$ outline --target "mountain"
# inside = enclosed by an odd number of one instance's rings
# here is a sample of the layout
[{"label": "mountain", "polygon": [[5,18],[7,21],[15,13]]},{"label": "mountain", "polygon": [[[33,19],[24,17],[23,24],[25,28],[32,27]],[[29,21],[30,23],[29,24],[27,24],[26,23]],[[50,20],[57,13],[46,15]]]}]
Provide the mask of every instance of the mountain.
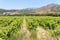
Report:
[{"label": "mountain", "polygon": [[60,11],[60,5],[56,4],[49,4],[40,8],[35,9],[35,12],[39,14],[46,14],[51,13],[53,14],[56,13],[54,14],[58,13],[59,15]]},{"label": "mountain", "polygon": [[14,12],[18,10],[12,10],[0,9],[0,15],[3,15],[3,13],[8,12]]},{"label": "mountain", "polygon": [[60,5],[58,4],[57,4],[51,3],[53,4],[49,4],[45,6],[39,8],[31,9],[30,8],[28,9],[20,10],[19,13],[24,14],[37,14],[35,15],[40,14],[40,15],[43,14],[55,14],[60,15]]},{"label": "mountain", "polygon": [[29,14],[27,15],[33,14],[37,14],[35,15],[40,14],[40,15],[43,14],[56,14],[60,15],[60,5],[58,4],[51,3],[53,4],[49,4],[45,6],[43,6],[39,8],[28,8],[20,10],[16,10],[14,9],[15,10],[10,10],[0,9],[0,14],[5,15],[22,15],[20,14],[25,15]]},{"label": "mountain", "polygon": [[60,14],[60,5],[56,4],[49,4],[40,8],[38,8],[34,10],[36,12],[34,13],[43,14]]}]

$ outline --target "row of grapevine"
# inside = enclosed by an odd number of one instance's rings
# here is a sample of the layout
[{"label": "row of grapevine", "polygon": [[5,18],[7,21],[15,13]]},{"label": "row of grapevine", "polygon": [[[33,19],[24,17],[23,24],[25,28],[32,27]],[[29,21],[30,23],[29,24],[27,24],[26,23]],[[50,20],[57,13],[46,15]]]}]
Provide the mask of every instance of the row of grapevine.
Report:
[{"label": "row of grapevine", "polygon": [[17,30],[21,28],[22,19],[24,18],[20,17],[11,17],[7,16],[9,17],[0,17],[1,24],[0,27],[0,39],[3,40],[7,40],[10,36],[11,35],[17,31]]},{"label": "row of grapevine", "polygon": [[[36,16],[38,17],[32,16],[34,17],[30,16],[28,17],[26,17],[26,19],[28,27],[32,28],[32,27],[40,26],[38,25],[42,26],[47,29],[51,29],[54,30],[58,23],[59,25],[60,22],[60,18],[59,20],[60,17],[49,17],[51,16],[47,17],[48,16],[44,17],[42,17]],[[35,28],[33,28],[33,29],[34,29]]]},{"label": "row of grapevine", "polygon": [[47,16],[30,16],[26,17],[27,24],[27,28],[30,30],[36,30],[36,29],[38,26],[42,27],[47,30],[52,34],[50,35],[54,35],[54,36],[58,34],[59,37],[60,33],[60,30],[57,30],[58,27],[56,26],[60,25],[60,17]]}]

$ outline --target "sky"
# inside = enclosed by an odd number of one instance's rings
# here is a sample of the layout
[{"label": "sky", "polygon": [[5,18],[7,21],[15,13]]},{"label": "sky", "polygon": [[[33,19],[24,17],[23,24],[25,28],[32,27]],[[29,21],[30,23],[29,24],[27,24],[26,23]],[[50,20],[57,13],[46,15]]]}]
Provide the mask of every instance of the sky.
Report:
[{"label": "sky", "polygon": [[45,5],[53,3],[58,4],[60,4],[60,0],[0,0],[0,8],[3,9],[19,9],[32,8],[36,8],[41,7]]}]

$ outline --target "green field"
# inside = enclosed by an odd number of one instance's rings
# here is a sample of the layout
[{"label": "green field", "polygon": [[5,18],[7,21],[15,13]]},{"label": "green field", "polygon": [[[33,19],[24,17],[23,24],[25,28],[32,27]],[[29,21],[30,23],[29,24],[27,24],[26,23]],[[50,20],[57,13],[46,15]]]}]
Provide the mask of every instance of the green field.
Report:
[{"label": "green field", "polygon": [[[60,40],[60,17],[54,17],[54,16],[0,16],[0,40],[23,40],[24,38],[25,40],[38,40],[38,38],[37,38],[37,32],[38,31],[37,28],[39,28],[44,30],[47,31],[51,35],[51,37],[56,38],[57,40]],[[29,37],[29,38],[26,37]],[[24,36],[26,36],[24,37]],[[30,35],[29,35],[30,34]],[[30,38],[30,39],[29,39]]]}]

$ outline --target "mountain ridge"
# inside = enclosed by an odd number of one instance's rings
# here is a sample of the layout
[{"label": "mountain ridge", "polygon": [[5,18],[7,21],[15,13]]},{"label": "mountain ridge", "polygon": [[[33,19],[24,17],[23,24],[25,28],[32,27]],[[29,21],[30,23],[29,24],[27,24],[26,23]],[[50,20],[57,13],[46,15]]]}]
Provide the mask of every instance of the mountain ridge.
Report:
[{"label": "mountain ridge", "polygon": [[[6,14],[3,15],[10,15],[11,14],[12,15],[16,14],[14,15],[18,14],[22,15],[20,14],[59,14],[60,16],[60,5],[58,4],[51,3],[51,4],[46,5],[39,8],[29,8],[18,10],[19,9],[15,10],[17,9],[11,10],[0,9],[0,14],[2,14],[2,16],[4,12]],[[9,13],[6,13],[7,12]]]}]

